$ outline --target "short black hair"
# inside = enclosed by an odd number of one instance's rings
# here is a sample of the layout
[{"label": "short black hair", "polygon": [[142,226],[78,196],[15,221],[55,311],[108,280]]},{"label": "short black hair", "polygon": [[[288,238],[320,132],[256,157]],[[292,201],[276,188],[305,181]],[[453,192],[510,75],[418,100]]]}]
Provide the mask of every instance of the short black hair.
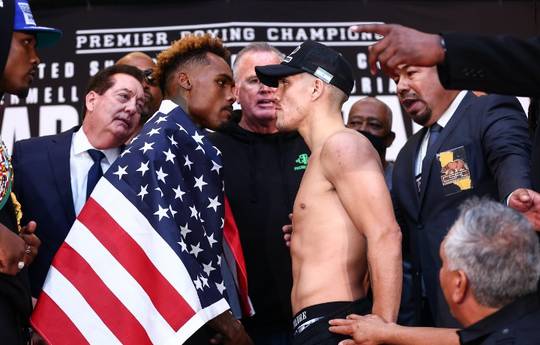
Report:
[{"label": "short black hair", "polygon": [[[106,91],[114,85],[114,80],[113,82],[112,76],[118,74],[126,74],[132,76],[142,84],[144,80],[144,76],[143,72],[134,66],[126,65],[119,64],[110,66],[101,70],[91,78],[88,84],[85,94],[86,96],[89,92],[93,91],[100,95],[104,94]],[[86,113],[86,106],[84,101],[83,104],[83,117]]]}]

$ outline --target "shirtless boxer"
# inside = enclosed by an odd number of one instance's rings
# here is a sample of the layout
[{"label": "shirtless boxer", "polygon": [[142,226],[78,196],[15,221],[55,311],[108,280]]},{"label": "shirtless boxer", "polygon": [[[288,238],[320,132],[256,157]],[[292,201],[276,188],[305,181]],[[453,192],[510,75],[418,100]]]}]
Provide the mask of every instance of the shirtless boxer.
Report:
[{"label": "shirtless boxer", "polygon": [[364,314],[371,312],[371,306],[367,299],[368,287],[365,283],[369,277],[373,292],[373,312],[388,321],[396,321],[401,289],[401,235],[393,213],[390,197],[385,183],[379,158],[367,139],[355,130],[345,128],[340,110],[352,90],[354,82],[351,68],[342,55],[323,45],[312,41],[305,41],[278,65],[256,67],[257,77],[265,84],[276,88],[277,127],[281,131],[298,130],[312,152],[296,198],[293,210],[293,232],[291,242],[291,252],[293,268],[293,286],[291,297],[293,312],[294,344],[335,344],[344,338],[328,332],[328,320],[337,315],[346,316],[354,311]]}]

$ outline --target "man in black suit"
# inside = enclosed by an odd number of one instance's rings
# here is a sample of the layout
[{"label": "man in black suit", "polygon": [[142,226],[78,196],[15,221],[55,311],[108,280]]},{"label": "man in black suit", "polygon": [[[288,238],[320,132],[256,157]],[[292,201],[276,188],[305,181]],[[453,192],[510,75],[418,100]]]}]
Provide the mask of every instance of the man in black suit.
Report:
[{"label": "man in black suit", "polygon": [[[370,47],[369,62],[373,75],[377,70],[377,63],[380,63],[382,71],[395,77],[397,65],[436,66],[441,84],[448,89],[466,89],[513,95],[532,96],[540,96],[540,37],[534,37],[528,40],[523,40],[507,36],[487,36],[457,33],[431,34],[394,24],[370,24],[351,27],[354,31],[376,33],[385,36],[382,40]],[[524,214],[538,232],[540,228],[540,194],[530,190],[519,190],[508,201],[509,206]],[[536,191],[540,190],[540,131],[537,131],[534,139],[531,168],[532,185]]]},{"label": "man in black suit", "polygon": [[94,172],[100,170],[102,175],[120,154],[122,146],[137,128],[145,97],[142,85],[143,73],[136,67],[124,65],[115,65],[99,71],[90,81],[85,99],[83,125],[56,135],[32,138],[16,142],[14,148],[13,165],[16,176],[14,188],[23,206],[23,221],[33,219],[39,224],[36,233],[42,240],[40,251],[30,269],[30,280],[33,296],[38,297],[55,253],[63,242],[100,175]]},{"label": "man in black suit", "polygon": [[496,95],[477,97],[472,92],[444,90],[438,79],[436,69],[432,67],[400,66],[396,80],[398,96],[402,105],[412,120],[425,127],[410,138],[398,155],[394,167],[392,194],[400,223],[414,267],[417,316],[423,316],[418,321],[425,325],[434,324],[438,326],[453,327],[460,325],[451,317],[439,285],[438,274],[441,264],[438,254],[439,246],[451,225],[457,218],[459,205],[470,196],[487,196],[499,200],[506,200],[517,188],[530,188],[529,166],[530,146],[526,118],[518,101],[513,97]]}]

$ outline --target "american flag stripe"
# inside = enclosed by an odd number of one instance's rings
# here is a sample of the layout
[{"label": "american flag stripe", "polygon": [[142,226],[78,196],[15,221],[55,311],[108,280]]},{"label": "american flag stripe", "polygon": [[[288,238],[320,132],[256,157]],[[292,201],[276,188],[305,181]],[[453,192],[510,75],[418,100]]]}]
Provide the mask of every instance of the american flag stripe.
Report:
[{"label": "american flag stripe", "polygon": [[[90,198],[87,202],[87,207],[79,214],[79,219],[94,235],[137,282],[143,288],[155,307],[173,329],[177,330],[195,313],[182,297],[163,276],[150,260],[144,251],[110,216],[97,202]],[[177,302],[173,304],[169,302],[173,300]]]},{"label": "american flag stripe", "polygon": [[[107,327],[96,313],[87,303],[75,286],[53,267],[50,268],[47,278],[49,280],[54,279],[55,283],[54,289],[50,289],[45,285],[42,295],[47,294],[55,304],[59,307],[69,320],[69,323],[63,323],[61,327],[55,327],[62,329],[67,325],[74,324],[89,344],[103,344],[112,345],[121,344],[111,331]],[[60,335],[56,340],[50,339],[52,344],[76,344],[76,340],[69,341]],[[49,310],[45,309],[47,306],[41,306],[41,296],[40,301],[36,307],[36,312],[40,308],[49,315]],[[38,327],[38,324],[33,325]],[[50,334],[45,334],[46,337]]]},{"label": "american flag stripe", "polygon": [[[94,235],[80,222],[77,219],[65,242],[84,258],[104,283],[120,300],[130,312],[146,330],[149,336],[154,343],[163,343],[163,339],[166,339],[174,334],[174,331],[163,317],[156,309],[151,300],[144,290],[138,283],[112,255]],[[64,261],[57,261],[55,256],[52,267],[64,265]],[[80,274],[90,274],[81,270]],[[61,248],[60,250],[65,251],[65,248]],[[87,333],[83,332],[86,337]]]},{"label": "american flag stripe", "polygon": [[121,302],[107,287],[95,272],[80,255],[66,244],[66,248],[72,249],[59,252],[58,260],[65,260],[63,265],[55,267],[64,277],[78,287],[78,290],[95,312],[101,315],[101,319],[107,326],[123,344],[132,344],[138,342],[141,344],[151,344],[151,340],[145,330]]},{"label": "american flag stripe", "polygon": [[[45,293],[40,294],[40,303],[36,306],[35,311],[38,312],[42,309],[46,310],[47,316],[46,318],[40,318],[39,320],[35,320],[34,327],[41,329],[49,329],[50,331],[46,335],[42,335],[47,343],[52,344],[64,345],[65,344],[77,344],[84,345],[89,344],[80,331],[67,316],[63,310]],[[62,327],[58,327],[58,325],[62,325]]]},{"label": "american flag stripe", "polygon": [[255,314],[255,312],[248,295],[248,287],[247,272],[239,235],[239,232],[227,197],[224,197],[225,211],[224,237],[225,241],[224,246],[225,248],[225,243],[229,246],[231,254],[234,256],[235,262],[230,264],[236,268],[235,274],[241,305],[243,316],[251,316]]},{"label": "american flag stripe", "polygon": [[192,283],[188,272],[181,260],[167,243],[156,231],[144,216],[106,179],[101,179],[95,188],[92,197],[95,201],[101,205],[121,228],[136,242],[139,247],[144,249],[146,255],[152,263],[172,286],[180,293],[193,310],[198,310],[202,308],[196,291]]},{"label": "american flag stripe", "polygon": [[[190,277],[180,259],[140,212],[106,179],[101,179],[84,208],[54,260],[51,270],[57,272],[46,279],[55,281],[55,287],[51,294],[38,303],[39,309],[54,310],[60,315],[56,318],[62,320],[62,329],[66,324],[79,330],[67,343],[85,343],[76,341],[82,334],[90,344],[103,344],[130,343],[117,340],[132,332],[131,327],[111,330],[110,322],[102,321],[110,316],[106,313],[114,313],[118,319],[135,319],[146,332],[150,342],[162,344],[174,338],[173,343],[182,343],[207,321],[206,314],[218,314],[230,308],[225,299],[202,309]],[[78,275],[84,276],[95,275],[119,302],[123,304],[125,308],[116,308],[112,302],[107,310],[100,310],[81,294],[82,282],[72,281],[56,270],[55,265],[61,267],[72,260],[69,253],[73,253],[87,264],[77,266]],[[174,309],[176,319],[183,318],[186,322],[180,331],[172,328],[155,306],[147,292],[134,277],[142,272],[145,280],[149,272],[158,277],[148,282],[154,290],[165,284],[169,287],[166,293],[175,296],[174,303],[163,301]],[[62,304],[57,301],[66,297],[65,293],[55,294],[59,289],[57,276],[61,276],[69,287],[68,291],[77,301]],[[38,331],[42,326],[48,330],[59,329],[58,325],[48,325],[43,322],[48,317],[39,319],[40,323],[32,322]],[[143,256],[144,264],[140,272],[134,261],[138,261]],[[143,336],[132,343],[143,344],[148,343]],[[105,339],[94,337],[96,333],[109,335]],[[134,264],[136,273],[132,275],[128,271]],[[190,305],[198,309],[199,313],[193,317],[194,312]],[[66,335],[59,332],[58,337],[63,340]],[[95,324],[102,324],[97,332]],[[47,294],[46,283],[43,295]],[[191,319],[187,321],[186,315],[190,315]],[[179,307],[183,302],[184,310]],[[51,344],[62,343],[60,340]],[[117,337],[113,334],[124,334]],[[84,304],[84,308],[76,307]]]}]

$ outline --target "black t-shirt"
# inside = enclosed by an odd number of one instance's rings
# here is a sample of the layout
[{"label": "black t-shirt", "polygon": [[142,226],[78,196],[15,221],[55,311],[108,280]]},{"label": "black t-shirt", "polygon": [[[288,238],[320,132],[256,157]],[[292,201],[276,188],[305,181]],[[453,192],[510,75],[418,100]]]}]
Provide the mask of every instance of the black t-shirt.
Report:
[{"label": "black t-shirt", "polygon": [[519,299],[502,308],[495,313],[481,320],[467,328],[458,332],[461,345],[536,345],[540,344],[540,297],[538,292]]}]

